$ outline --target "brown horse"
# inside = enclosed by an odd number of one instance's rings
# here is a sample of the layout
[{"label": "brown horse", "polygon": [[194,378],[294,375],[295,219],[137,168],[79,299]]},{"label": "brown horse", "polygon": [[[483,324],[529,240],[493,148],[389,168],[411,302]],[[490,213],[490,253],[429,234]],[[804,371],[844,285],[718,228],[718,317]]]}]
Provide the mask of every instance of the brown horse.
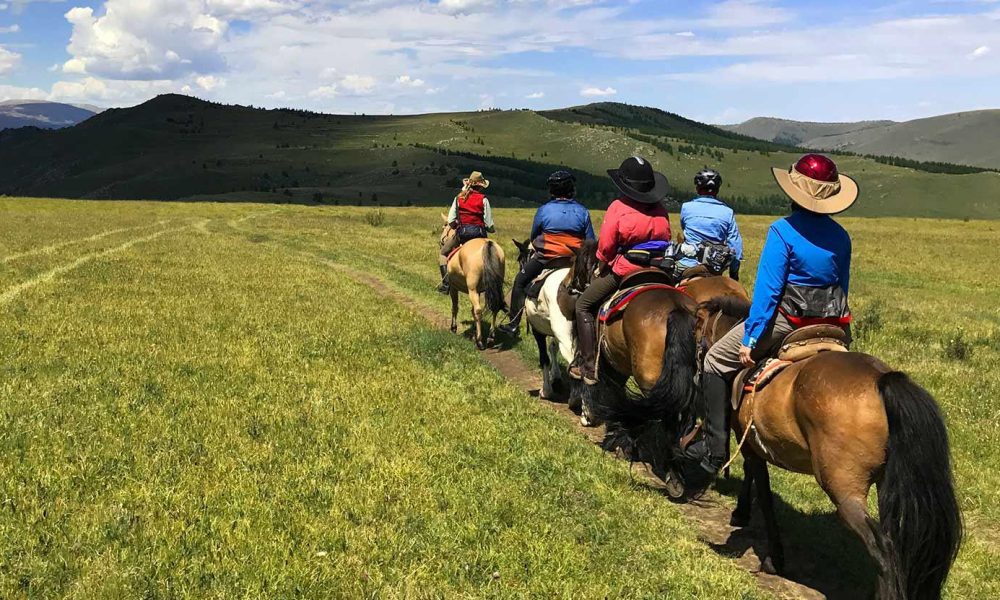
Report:
[{"label": "brown horse", "polygon": [[[692,418],[695,393],[694,382],[696,368],[695,319],[696,304],[690,296],[676,289],[653,289],[634,297],[621,315],[604,326],[599,341],[599,383],[595,386],[580,385],[582,389],[584,420],[593,424],[604,422],[607,426],[605,449],[620,449],[630,458],[651,463],[657,472],[665,475],[673,439]],[[635,382],[634,390],[627,384],[630,378]],[[653,446],[649,452],[642,451]]]},{"label": "brown horse", "polygon": [[[743,448],[745,479],[731,523],[742,528],[750,523],[753,486],[764,515],[769,548],[762,558],[762,570],[776,574],[784,568],[784,554],[775,516],[767,463],[795,472],[813,475],[833,503],[842,522],[863,541],[878,570],[878,598],[897,600],[938,599],[961,542],[962,526],[952,478],[947,432],[937,405],[931,395],[901,372],[893,371],[875,357],[857,352],[824,352],[789,366],[738,408],[731,425],[741,438],[748,432]],[[867,511],[867,497],[872,485],[877,484],[879,521],[874,521]]]},{"label": "brown horse", "polygon": [[[497,317],[501,311],[507,311],[504,297],[505,259],[503,250],[497,243],[485,238],[471,240],[462,245],[448,260],[447,270],[452,306],[451,332],[457,332],[458,328],[459,293],[467,293],[470,298],[475,326],[475,339],[477,347],[482,350],[493,344]],[[441,246],[453,236],[458,234],[445,222],[439,242]],[[491,313],[491,322],[488,334],[484,336],[482,321],[485,303],[485,309]]]}]

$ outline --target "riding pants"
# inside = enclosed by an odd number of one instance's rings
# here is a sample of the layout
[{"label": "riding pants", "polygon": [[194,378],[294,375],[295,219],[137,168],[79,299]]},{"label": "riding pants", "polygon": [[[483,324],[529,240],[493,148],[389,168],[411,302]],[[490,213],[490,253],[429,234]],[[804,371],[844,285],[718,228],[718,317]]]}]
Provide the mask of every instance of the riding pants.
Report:
[{"label": "riding pants", "polygon": [[440,266],[447,266],[448,256],[458,247],[472,239],[484,238],[488,237],[487,231],[484,227],[474,226],[462,226],[457,229],[456,233],[442,244],[439,259]]},{"label": "riding pants", "polygon": [[[719,376],[728,381],[732,380],[744,367],[740,361],[739,354],[745,332],[745,323],[740,323],[715,343],[708,352],[704,362],[704,373]],[[785,337],[795,329],[782,314],[778,313],[773,323],[760,338],[751,355],[756,362],[767,358],[775,347],[782,342]]]},{"label": "riding pants", "polygon": [[537,256],[534,256],[524,263],[524,264],[514,280],[512,290],[510,313],[511,317],[510,322],[511,326],[515,328],[519,325],[524,307],[526,296],[528,286],[542,273],[546,266],[546,261]]}]

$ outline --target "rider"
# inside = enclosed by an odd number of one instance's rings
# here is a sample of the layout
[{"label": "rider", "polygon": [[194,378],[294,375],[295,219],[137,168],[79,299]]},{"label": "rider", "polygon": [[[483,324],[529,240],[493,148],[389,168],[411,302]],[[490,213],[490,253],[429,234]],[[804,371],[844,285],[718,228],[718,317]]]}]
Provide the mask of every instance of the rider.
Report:
[{"label": "rider", "polygon": [[[740,264],[743,258],[743,241],[732,209],[717,197],[722,183],[722,177],[716,170],[704,169],[696,174],[694,181],[698,197],[684,204],[681,209],[680,220],[685,242],[694,246],[698,246],[703,243],[724,244],[733,250],[733,258],[729,268],[729,274],[732,279],[738,280]],[[679,261],[679,265],[685,269],[696,267],[699,263],[695,257],[685,257]]]},{"label": "rider", "polygon": [[490,184],[479,171],[474,171],[468,178],[463,180],[463,188],[453,201],[447,217],[448,224],[457,232],[442,244],[439,259],[439,267],[442,281],[437,291],[446,293],[450,290],[447,275],[448,257],[455,249],[469,240],[488,237],[486,234],[495,232],[494,223],[490,203],[484,192]]},{"label": "rider", "polygon": [[799,327],[814,324],[835,324],[849,330],[850,316],[848,300],[852,246],[848,232],[829,216],[847,210],[859,196],[856,181],[839,173],[834,162],[821,154],[806,154],[788,170],[772,169],[778,185],[792,201],[792,214],[771,224],[761,256],[749,318],[715,343],[706,355],[701,386],[704,405],[704,438],[688,447],[684,469],[686,486],[692,490],[705,489],[723,463],[728,443],[725,424],[727,404],[733,378],[743,369],[766,357],[785,336]]},{"label": "rider", "polygon": [[605,215],[598,240],[597,257],[599,261],[599,275],[580,296],[576,305],[576,321],[579,355],[578,365],[570,368],[570,375],[589,385],[596,384],[596,314],[600,307],[618,288],[624,277],[643,268],[627,259],[624,253],[640,245],[643,249],[665,251],[670,245],[671,236],[669,218],[663,201],[669,191],[667,179],[663,174],[654,171],[651,164],[642,157],[630,157],[624,161],[619,169],[608,170],[608,174],[622,195],[610,205]]},{"label": "rider", "polygon": [[540,275],[551,260],[572,257],[585,240],[593,240],[595,236],[589,211],[575,200],[575,177],[570,171],[560,170],[550,175],[547,182],[551,199],[536,211],[530,235],[534,254],[522,267],[513,283],[510,312],[512,316],[509,324],[498,328],[505,334],[517,336],[528,287],[534,279]]}]

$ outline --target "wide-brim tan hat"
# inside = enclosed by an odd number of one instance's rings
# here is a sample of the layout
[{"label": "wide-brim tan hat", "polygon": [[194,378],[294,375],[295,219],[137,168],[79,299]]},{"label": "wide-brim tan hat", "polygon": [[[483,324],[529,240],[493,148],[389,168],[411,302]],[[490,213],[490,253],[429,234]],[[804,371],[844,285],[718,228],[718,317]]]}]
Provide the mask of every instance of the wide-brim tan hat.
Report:
[{"label": "wide-brim tan hat", "polygon": [[473,186],[484,188],[489,188],[490,182],[484,178],[481,172],[475,171],[470,174],[469,178],[463,179],[463,186],[467,188]]},{"label": "wide-brim tan hat", "polygon": [[[774,178],[783,191],[794,203],[811,212],[830,215],[845,211],[853,205],[859,196],[859,186],[855,180],[836,171],[836,166],[827,158],[820,155],[806,155],[788,169],[772,168]],[[812,177],[805,173],[817,172],[817,168],[826,170],[828,174],[824,179]],[[821,164],[817,165],[817,159]]]}]

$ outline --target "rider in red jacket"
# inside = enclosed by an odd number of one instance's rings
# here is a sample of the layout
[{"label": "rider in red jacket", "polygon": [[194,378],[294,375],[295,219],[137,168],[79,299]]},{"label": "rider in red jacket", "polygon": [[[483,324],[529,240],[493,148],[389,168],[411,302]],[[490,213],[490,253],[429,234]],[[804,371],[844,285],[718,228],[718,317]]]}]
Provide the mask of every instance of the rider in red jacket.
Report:
[{"label": "rider in red jacket", "polygon": [[457,248],[469,240],[487,237],[487,234],[495,231],[491,207],[488,199],[483,192],[489,187],[489,183],[480,172],[476,171],[463,181],[463,188],[453,201],[447,219],[455,233],[442,244],[439,259],[439,266],[442,282],[437,290],[442,293],[448,293],[447,268],[448,257]]},{"label": "rider in red jacket", "polygon": [[624,253],[637,247],[654,252],[667,250],[671,237],[670,224],[666,208],[662,202],[670,189],[665,176],[653,170],[649,162],[639,157],[631,157],[623,162],[620,168],[608,171],[610,177],[623,195],[609,206],[599,234],[597,256],[600,263],[600,274],[579,297],[576,306],[576,322],[579,357],[578,364],[570,368],[570,375],[589,385],[596,385],[596,314],[600,307],[618,288],[623,278],[643,267],[629,261]]}]

